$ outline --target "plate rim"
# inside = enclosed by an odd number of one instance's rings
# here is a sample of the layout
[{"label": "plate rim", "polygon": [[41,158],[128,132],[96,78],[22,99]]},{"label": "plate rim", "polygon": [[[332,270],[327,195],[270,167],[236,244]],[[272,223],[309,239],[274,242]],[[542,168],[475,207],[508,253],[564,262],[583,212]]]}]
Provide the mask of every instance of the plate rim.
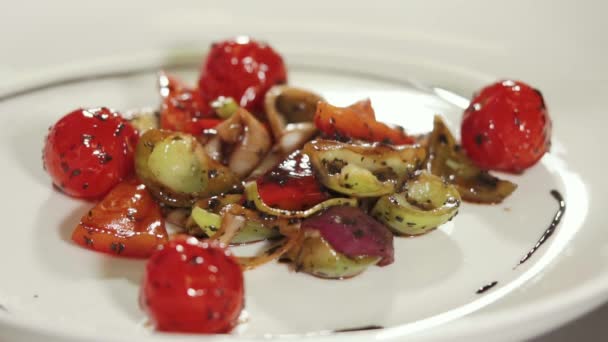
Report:
[{"label": "plate rim", "polygon": [[[6,79],[0,88],[0,103],[45,89],[85,81],[132,75],[144,72],[152,72],[167,68],[193,68],[205,50],[194,50],[169,64],[166,59],[166,52],[156,49],[140,52],[135,56],[118,54],[108,58],[96,58],[63,66],[48,67],[26,73],[20,77]],[[453,319],[438,323],[432,330],[446,330],[466,337],[471,326],[475,326],[476,334],[481,331],[489,332],[507,328],[557,311],[567,312],[563,321],[549,326],[555,327],[562,323],[583,315],[602,305],[608,298],[608,275],[596,274],[583,284],[540,299],[529,301],[517,307],[517,315],[513,315],[515,308],[500,309],[489,315],[469,316],[473,311]],[[418,333],[424,339],[441,338],[442,333],[432,331],[426,336],[429,329],[399,332],[403,324],[378,331],[359,332],[329,335],[317,334],[311,336],[305,335],[290,336],[289,340],[306,340],[312,338],[331,341],[346,339],[358,341],[364,341],[370,338],[393,340],[406,336],[416,338]],[[83,340],[95,341],[100,340],[89,335],[66,334],[61,331],[28,324],[26,320],[18,319],[11,315],[0,314],[0,331],[6,328],[20,330],[24,333],[31,332],[68,340]],[[164,341],[189,341],[201,335],[188,335],[156,333],[152,335],[142,335],[141,339]],[[204,336],[213,341],[264,341],[268,338],[227,335],[223,336]],[[133,336],[123,338],[113,339],[115,341],[133,341]],[[547,330],[541,328],[533,333],[539,334]],[[536,276],[545,270],[546,265],[538,273],[531,276]],[[582,310],[577,305],[587,303]],[[503,296],[495,300],[504,300]]]}]

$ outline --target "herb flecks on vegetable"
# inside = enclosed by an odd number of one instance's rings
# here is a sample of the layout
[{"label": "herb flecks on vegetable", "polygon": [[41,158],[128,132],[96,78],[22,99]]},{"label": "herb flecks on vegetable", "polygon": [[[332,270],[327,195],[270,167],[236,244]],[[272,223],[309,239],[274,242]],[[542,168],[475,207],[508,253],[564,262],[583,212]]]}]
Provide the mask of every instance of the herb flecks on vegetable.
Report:
[{"label": "herb flecks on vegetable", "polygon": [[397,234],[406,235],[418,235],[423,234],[441,225],[450,220],[457,214],[461,199],[457,190],[454,186],[431,174],[423,172],[405,183],[404,192],[387,195],[380,198],[372,210],[372,215],[389,227]]},{"label": "herb flecks on vegetable", "polygon": [[375,197],[395,192],[401,183],[420,166],[426,155],[423,147],[410,145],[402,146],[390,146],[382,144],[354,143],[346,143],[329,140],[314,140],[305,145],[303,152],[309,156],[319,180],[327,187],[337,192],[355,197]]},{"label": "herb flecks on vegetable", "polygon": [[443,178],[456,186],[461,196],[464,201],[480,203],[500,203],[516,189],[517,185],[511,182],[505,180],[501,180],[480,169],[465,155],[449,130],[441,118],[437,115],[434,120],[434,128],[430,136],[428,143],[428,155],[426,161],[427,169],[432,173]]}]

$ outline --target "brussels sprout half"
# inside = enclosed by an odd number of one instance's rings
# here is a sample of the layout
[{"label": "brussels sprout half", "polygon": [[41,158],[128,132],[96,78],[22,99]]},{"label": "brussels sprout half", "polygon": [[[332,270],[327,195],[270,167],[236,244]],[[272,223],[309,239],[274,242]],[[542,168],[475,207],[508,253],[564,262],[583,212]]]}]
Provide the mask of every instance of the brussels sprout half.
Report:
[{"label": "brussels sprout half", "polygon": [[375,197],[387,194],[393,193],[408,175],[414,172],[419,166],[426,156],[425,149],[419,146],[391,146],[382,144],[356,143],[345,143],[328,140],[317,140],[307,143],[302,151],[309,156],[319,179],[325,186],[337,192],[355,197]]},{"label": "brussels sprout half", "polygon": [[423,171],[414,179],[407,181],[404,192],[381,197],[372,210],[372,215],[385,224],[395,233],[406,235],[418,235],[423,234],[437,227],[453,218],[457,213],[461,200],[458,190],[452,185],[433,175]]},{"label": "brussels sprout half", "polygon": [[375,256],[372,257],[366,256],[351,258],[337,252],[322,238],[318,232],[313,230],[306,232],[304,238],[299,247],[290,252],[287,256],[293,263],[297,271],[301,271],[318,277],[332,279],[341,279],[353,277],[361,273],[370,266],[377,264],[382,258]]},{"label": "brussels sprout half", "polygon": [[183,133],[151,129],[141,136],[136,149],[135,162],[135,168],[138,176],[150,190],[155,197],[165,204],[176,207],[190,207],[197,198],[207,197],[227,191],[238,182],[238,178],[227,168],[207,156],[199,142],[193,136]]}]

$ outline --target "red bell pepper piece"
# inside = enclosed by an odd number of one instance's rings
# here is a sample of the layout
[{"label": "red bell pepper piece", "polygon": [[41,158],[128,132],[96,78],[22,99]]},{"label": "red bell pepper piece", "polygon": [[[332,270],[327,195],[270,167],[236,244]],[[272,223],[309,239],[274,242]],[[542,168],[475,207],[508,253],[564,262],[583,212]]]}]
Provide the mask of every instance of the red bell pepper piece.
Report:
[{"label": "red bell pepper piece", "polygon": [[258,190],[263,201],[269,206],[287,210],[304,210],[328,199],[328,194],[323,190],[321,185],[314,176],[311,163],[307,155],[303,154],[298,150],[289,156],[281,163],[261,177],[257,180]]},{"label": "red bell pepper piece", "polygon": [[369,98],[355,103],[346,107],[337,107],[325,102],[320,102],[317,106],[314,121],[318,129],[328,135],[336,135],[356,139],[360,139],[373,142],[384,142],[397,145],[410,144],[414,144],[414,139],[407,135],[402,129],[394,128],[376,120],[374,111],[372,107]]},{"label": "red bell pepper piece", "polygon": [[168,240],[168,236],[161,213],[160,206],[152,197],[143,184],[133,180],[120,183],[109,192],[103,200],[82,217],[72,234],[72,240],[83,247],[101,252],[115,255],[142,258],[150,256],[158,246]]},{"label": "red bell pepper piece", "polygon": [[162,72],[159,78],[160,90],[163,101],[161,105],[160,122],[161,129],[164,129],[183,132],[195,135],[201,134],[203,130],[213,128],[223,120],[216,117],[211,107],[203,98],[199,90],[191,88],[178,79]]}]

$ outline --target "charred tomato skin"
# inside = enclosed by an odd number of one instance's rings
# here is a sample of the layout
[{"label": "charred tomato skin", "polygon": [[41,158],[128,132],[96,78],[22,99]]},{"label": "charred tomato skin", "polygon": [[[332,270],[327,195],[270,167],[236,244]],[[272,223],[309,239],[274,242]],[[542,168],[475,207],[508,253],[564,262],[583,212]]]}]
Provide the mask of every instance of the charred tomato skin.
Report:
[{"label": "charred tomato skin", "polygon": [[237,37],[237,38],[214,43],[203,65],[198,85],[204,101],[210,102],[221,96],[232,97],[241,106],[253,112],[262,112],[264,95],[271,86],[287,82],[287,70],[282,57],[273,48],[266,44],[246,37]]},{"label": "charred tomato skin", "polygon": [[137,131],[115,111],[105,107],[88,109],[77,109],[66,115],[50,128],[43,151],[43,165],[57,187],[70,196],[88,199],[97,199],[103,196],[122,180],[126,178],[133,172],[134,162],[133,155],[138,139]]},{"label": "charred tomato skin", "polygon": [[462,146],[474,163],[483,169],[519,173],[532,166],[549,150],[552,124],[542,95],[539,91],[520,81],[503,80],[486,87],[476,94],[468,107],[465,111],[461,125],[461,136]]},{"label": "charred tomato skin", "polygon": [[196,238],[180,236],[163,245],[152,255],[147,264],[140,294],[140,304],[146,311],[158,330],[168,332],[203,333],[209,334],[229,332],[237,323],[241,311],[244,305],[244,294],[243,273],[236,259],[225,249],[218,244],[203,241],[199,242]]}]

